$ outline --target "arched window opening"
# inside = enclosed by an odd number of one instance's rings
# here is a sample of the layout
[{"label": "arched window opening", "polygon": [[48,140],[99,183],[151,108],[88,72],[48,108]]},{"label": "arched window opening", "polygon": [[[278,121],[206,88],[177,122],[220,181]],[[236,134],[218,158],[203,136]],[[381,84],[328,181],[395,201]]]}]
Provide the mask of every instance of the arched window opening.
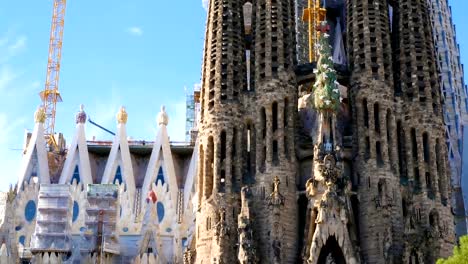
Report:
[{"label": "arched window opening", "polygon": [[424,161],[429,164],[430,158],[429,141],[427,132],[426,132],[424,133],[423,134],[423,141],[424,157]]},{"label": "arched window opening", "polygon": [[418,253],[414,250],[413,250],[410,257],[410,263],[408,264],[423,264],[419,262],[419,260]]},{"label": "arched window opening", "polygon": [[420,168],[416,167],[414,169],[414,190],[417,194],[418,193],[421,191],[421,181],[420,176],[419,169]]},{"label": "arched window opening", "polygon": [[428,172],[426,172],[425,175],[427,190],[427,195],[429,199],[434,200],[435,198],[435,194],[433,184],[432,178],[430,173]]},{"label": "arched window opening", "polygon": [[370,141],[369,137],[366,137],[365,140],[365,158],[367,161],[370,157]]},{"label": "arched window opening", "polygon": [[220,139],[221,143],[221,162],[225,162],[224,161],[226,158],[226,132],[223,130],[221,133]]},{"label": "arched window opening", "polygon": [[160,185],[158,184],[164,185],[165,183],[164,173],[163,170],[162,165],[161,165],[158,171],[157,177],[155,183],[156,185]]},{"label": "arched window opening", "polygon": [[288,159],[290,158],[289,156],[289,146],[287,133],[284,137],[284,152],[286,159],[290,160]]},{"label": "arched window opening", "polygon": [[272,107],[272,128],[273,132],[277,130],[278,128],[278,104],[277,102],[273,102]]},{"label": "arched window opening", "polygon": [[397,121],[397,137],[398,157],[398,161],[400,177],[403,182],[401,183],[406,183],[407,179],[406,167],[406,151],[404,139],[404,134],[401,121],[399,121],[401,120]]},{"label": "arched window opening", "polygon": [[412,152],[412,156],[415,161],[419,160],[418,159],[417,142],[416,136],[416,132],[414,128],[412,128],[411,131],[411,136]]},{"label": "arched window opening", "polygon": [[256,131],[254,125],[249,121],[246,125],[245,129],[244,140],[248,143],[243,146],[243,150],[244,170],[242,178],[243,178],[243,183],[250,183],[254,180],[256,169]]},{"label": "arched window opening", "polygon": [[364,116],[363,119],[364,117],[364,124],[366,128],[369,128],[369,113],[367,105],[367,99],[363,99],[362,104]]},{"label": "arched window opening", "polygon": [[346,263],[346,261],[344,255],[340,246],[335,237],[336,236],[330,236],[327,241],[325,245],[322,248],[319,255],[318,262],[316,263],[333,263],[342,264]]},{"label": "arched window opening", "polygon": [[262,134],[262,138],[265,138],[266,136],[266,112],[264,107],[262,107],[261,110],[261,124]]},{"label": "arched window opening", "polygon": [[408,215],[408,212],[407,203],[405,198],[402,199],[402,204],[403,216],[405,219]]},{"label": "arched window opening", "polygon": [[72,178],[70,182],[70,184],[74,184],[73,183],[75,180],[77,184],[80,183],[80,176],[78,164],[76,167],[75,165],[75,170],[74,170]]},{"label": "arched window opening", "polygon": [[118,185],[122,184],[123,180],[122,181],[122,176],[120,166],[118,166],[116,172],[113,182],[113,184],[117,184]]},{"label": "arched window opening", "polygon": [[236,161],[237,145],[236,146],[237,138],[237,131],[235,127],[233,130],[232,144],[231,149],[231,183],[233,188],[236,188],[237,186],[237,180],[236,168],[237,159]]},{"label": "arched window opening", "polygon": [[224,193],[225,191],[226,179],[226,175],[225,170],[221,170],[220,178],[219,191],[220,193]]},{"label": "arched window opening", "polygon": [[385,164],[384,163],[382,155],[381,145],[380,141],[377,141],[376,144],[376,156],[377,166],[381,167]]},{"label": "arched window opening", "polygon": [[265,171],[266,165],[266,146],[264,146],[261,154],[261,160],[260,171],[263,173]]},{"label": "arched window opening", "polygon": [[375,131],[378,133],[380,133],[380,122],[379,105],[380,104],[376,103],[374,105],[374,121]]},{"label": "arched window opening", "polygon": [[439,222],[438,217],[438,213],[434,210],[430,213],[429,218],[429,223],[432,228],[438,228]]},{"label": "arched window opening", "polygon": [[384,183],[385,185],[384,181],[380,180],[378,183],[378,196],[379,198],[383,198],[384,188]]},{"label": "arched window opening", "polygon": [[283,114],[284,112],[283,120],[284,124],[284,128],[287,128],[288,126],[288,113],[289,103],[288,98],[285,98],[284,101],[284,109]]},{"label": "arched window opening", "polygon": [[391,113],[389,109],[388,108],[386,115],[386,127],[387,147],[387,153],[390,165],[392,169],[392,171],[396,172],[395,169],[394,163],[395,161],[392,152],[393,141],[391,137],[391,130],[392,132],[394,128],[393,128],[391,120]]},{"label": "arched window opening", "polygon": [[272,146],[272,157],[273,165],[277,166],[279,163],[278,145],[278,142],[275,140],[274,139]]}]

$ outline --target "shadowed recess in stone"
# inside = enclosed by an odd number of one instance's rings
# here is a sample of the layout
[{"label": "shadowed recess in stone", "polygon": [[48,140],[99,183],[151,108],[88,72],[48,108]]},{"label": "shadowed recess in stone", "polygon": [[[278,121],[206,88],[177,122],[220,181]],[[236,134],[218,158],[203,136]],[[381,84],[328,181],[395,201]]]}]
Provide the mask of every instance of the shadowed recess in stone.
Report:
[{"label": "shadowed recess in stone", "polygon": [[161,166],[158,171],[158,173],[155,183],[157,186],[159,183],[160,181],[162,186],[163,185],[165,184],[164,173],[162,167],[163,166]]},{"label": "shadowed recess in stone", "polygon": [[113,182],[113,184],[119,184],[119,185],[123,182],[122,177],[120,166],[118,166],[116,172]]},{"label": "shadowed recess in stone", "polygon": [[76,166],[71,180],[70,183],[73,184],[73,182],[75,179],[77,184],[80,183],[80,177],[79,168],[80,167]]}]

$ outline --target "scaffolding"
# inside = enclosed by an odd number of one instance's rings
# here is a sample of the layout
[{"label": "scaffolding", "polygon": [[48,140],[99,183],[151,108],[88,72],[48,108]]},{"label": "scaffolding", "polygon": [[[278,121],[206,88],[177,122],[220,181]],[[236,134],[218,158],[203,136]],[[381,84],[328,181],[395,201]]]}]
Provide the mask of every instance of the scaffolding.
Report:
[{"label": "scaffolding", "polygon": [[89,252],[93,252],[98,254],[99,264],[102,258],[120,254],[120,249],[118,233],[116,228],[119,211],[118,185],[106,184],[96,185],[98,184],[90,184],[87,188],[87,198],[89,206],[86,210],[86,221],[85,219],[86,231],[84,234],[88,248],[81,249],[82,251]]},{"label": "scaffolding", "polygon": [[72,208],[72,201],[70,189],[70,185],[48,184],[42,184],[39,193],[37,211],[37,217],[35,231],[31,240],[31,250],[34,254],[47,252],[68,253],[72,251],[71,238],[71,212],[68,208]]},{"label": "scaffolding", "polygon": [[197,119],[200,108],[199,100],[200,96],[200,84],[194,85],[194,89],[188,92],[185,88],[186,94],[186,113],[185,136],[185,140],[188,142],[194,142],[196,137],[197,125],[198,120]]}]

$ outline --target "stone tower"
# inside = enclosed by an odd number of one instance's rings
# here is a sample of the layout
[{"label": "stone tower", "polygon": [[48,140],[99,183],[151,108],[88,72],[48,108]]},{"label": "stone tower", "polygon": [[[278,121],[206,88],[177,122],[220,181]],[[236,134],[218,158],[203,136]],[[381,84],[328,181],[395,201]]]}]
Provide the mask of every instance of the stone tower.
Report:
[{"label": "stone tower", "polygon": [[438,79],[430,19],[426,1],[388,1],[382,0],[366,1],[348,0],[348,52],[350,60],[351,79],[351,93],[354,111],[355,143],[356,157],[354,166],[359,185],[359,236],[362,260],[369,263],[379,263],[383,258],[387,261],[418,259],[424,263],[433,263],[436,257],[449,254],[454,242],[454,228],[449,199],[450,195],[450,173],[448,168]]},{"label": "stone tower", "polygon": [[[299,16],[295,13],[306,1],[254,0],[211,0],[209,6],[202,75],[198,173],[198,207],[196,219],[196,263],[333,263],[433,263],[437,257],[449,255],[455,242],[450,200],[450,174],[444,137],[444,127],[437,66],[427,1],[348,0],[315,1],[325,9],[326,19],[316,25],[318,61],[304,64],[304,54],[300,54],[300,66],[296,60],[296,35],[304,37],[304,25],[295,27]],[[312,102],[305,119],[297,112],[299,100],[301,109]],[[307,125],[311,130],[303,133]]]},{"label": "stone tower", "polygon": [[237,219],[241,211],[241,187],[248,186],[252,190],[253,202],[249,204],[253,217],[251,223],[258,248],[258,257],[269,263],[294,263],[296,252],[296,221],[288,221],[291,217],[296,218],[296,190],[295,183],[296,165],[294,153],[294,121],[297,98],[294,73],[295,57],[294,1],[263,0],[251,2],[236,0],[212,0],[209,5],[202,78],[199,148],[198,182],[199,204],[196,226],[196,262],[234,263],[238,257],[237,245],[239,240]]}]

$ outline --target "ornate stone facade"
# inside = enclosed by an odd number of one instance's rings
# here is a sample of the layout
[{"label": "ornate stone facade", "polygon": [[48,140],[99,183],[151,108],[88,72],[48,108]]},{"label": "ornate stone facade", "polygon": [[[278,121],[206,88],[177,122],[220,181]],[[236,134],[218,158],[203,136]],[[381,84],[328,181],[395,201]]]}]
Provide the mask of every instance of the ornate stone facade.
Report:
[{"label": "ornate stone facade", "polygon": [[[306,1],[259,0],[255,1],[211,0],[209,5],[201,91],[201,120],[199,128],[198,209],[196,220],[196,263],[257,263],[409,263],[410,259],[432,264],[437,257],[449,255],[455,242],[450,200],[450,170],[448,166],[440,90],[430,18],[426,1],[349,0],[319,1],[327,10],[326,22],[320,25],[321,37],[317,49],[320,56],[317,62],[304,64],[306,28],[299,18]],[[296,62],[295,35],[300,37],[298,49],[300,64]],[[244,12],[243,4],[251,6],[251,12]],[[245,28],[240,27],[243,21],[251,21]]]}]

